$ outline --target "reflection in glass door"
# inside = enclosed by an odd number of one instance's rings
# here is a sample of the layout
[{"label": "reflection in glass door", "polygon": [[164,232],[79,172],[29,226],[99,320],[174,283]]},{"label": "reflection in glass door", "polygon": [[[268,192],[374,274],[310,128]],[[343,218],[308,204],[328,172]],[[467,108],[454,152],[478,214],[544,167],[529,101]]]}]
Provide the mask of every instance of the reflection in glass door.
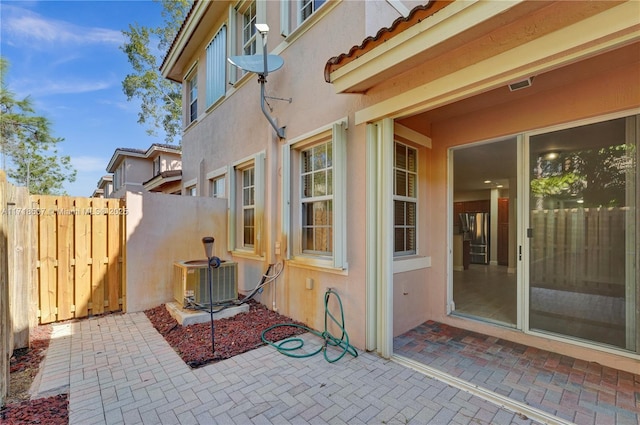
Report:
[{"label": "reflection in glass door", "polygon": [[628,117],[530,136],[529,141],[529,228],[527,232],[529,255],[529,329],[546,332],[638,352],[638,284],[635,267],[638,186],[636,117]]}]

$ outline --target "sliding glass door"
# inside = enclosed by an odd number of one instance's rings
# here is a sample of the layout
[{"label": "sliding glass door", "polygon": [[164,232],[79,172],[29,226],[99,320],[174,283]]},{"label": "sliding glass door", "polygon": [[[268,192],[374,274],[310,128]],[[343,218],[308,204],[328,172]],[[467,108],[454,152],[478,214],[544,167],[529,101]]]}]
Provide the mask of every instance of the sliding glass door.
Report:
[{"label": "sliding glass door", "polygon": [[528,225],[525,231],[525,248],[528,252],[528,329],[638,352],[639,287],[636,268],[637,254],[638,190],[637,157],[638,121],[636,115],[532,135],[528,139]]}]

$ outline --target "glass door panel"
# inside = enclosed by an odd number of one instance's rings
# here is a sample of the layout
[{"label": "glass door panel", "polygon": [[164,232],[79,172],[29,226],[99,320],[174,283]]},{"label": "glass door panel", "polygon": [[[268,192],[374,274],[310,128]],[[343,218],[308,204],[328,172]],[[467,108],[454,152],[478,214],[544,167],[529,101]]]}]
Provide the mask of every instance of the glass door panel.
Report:
[{"label": "glass door panel", "polygon": [[518,302],[517,265],[515,243],[517,231],[516,215],[518,147],[516,138],[452,149],[453,181],[453,284],[452,299],[453,313],[512,327],[518,327]]},{"label": "glass door panel", "polygon": [[637,333],[638,285],[635,268],[637,205],[637,164],[636,117],[628,117],[536,135],[529,138],[529,227],[527,234],[529,249],[529,329],[547,332],[630,350],[637,351]]}]

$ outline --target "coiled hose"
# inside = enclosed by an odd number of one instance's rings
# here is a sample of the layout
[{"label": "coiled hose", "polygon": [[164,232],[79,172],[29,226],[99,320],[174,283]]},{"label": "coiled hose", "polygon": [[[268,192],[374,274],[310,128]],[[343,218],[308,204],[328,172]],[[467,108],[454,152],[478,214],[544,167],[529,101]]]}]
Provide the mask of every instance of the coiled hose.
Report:
[{"label": "coiled hose", "polygon": [[[307,327],[303,325],[293,324],[276,324],[264,330],[261,336],[263,342],[275,348],[281,353],[290,357],[299,358],[304,358],[313,356],[322,351],[326,360],[330,363],[340,360],[345,354],[349,353],[354,357],[358,356],[356,349],[349,344],[349,338],[344,326],[344,316],[342,304],[340,297],[333,289],[329,288],[325,293],[324,302],[325,309],[324,326],[324,332],[320,332]],[[304,344],[303,339],[296,337],[288,338],[279,342],[274,342],[267,340],[265,336],[267,332],[278,327],[293,327],[300,328],[317,336],[324,340],[324,344],[314,351],[308,353],[300,354],[293,352],[302,348]],[[333,316],[329,310],[328,305],[331,294],[335,295],[340,307],[341,320],[339,321]],[[328,332],[328,317],[340,328],[342,334],[340,338],[337,338]],[[327,346],[333,346],[342,348],[341,354],[334,358],[330,358],[327,350]]]}]

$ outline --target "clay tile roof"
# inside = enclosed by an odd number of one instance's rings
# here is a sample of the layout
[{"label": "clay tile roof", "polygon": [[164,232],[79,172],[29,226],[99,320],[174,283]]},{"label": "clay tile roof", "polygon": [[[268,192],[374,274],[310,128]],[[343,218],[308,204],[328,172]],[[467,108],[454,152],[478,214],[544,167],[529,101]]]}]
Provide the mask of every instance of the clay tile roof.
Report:
[{"label": "clay tile roof", "polygon": [[194,0],[182,23],[180,27],[176,33],[171,44],[167,50],[160,66],[159,69],[163,68],[168,58],[169,54],[173,49],[179,37],[183,31],[186,24],[189,20],[199,0]]},{"label": "clay tile roof", "polygon": [[330,74],[350,62],[360,57],[414,25],[431,16],[451,3],[454,0],[431,0],[427,4],[417,6],[411,10],[407,17],[400,17],[395,20],[390,27],[383,27],[377,32],[375,36],[370,36],[364,39],[360,45],[353,46],[347,53],[343,53],[328,60],[325,66],[324,74],[326,82],[331,83]]},{"label": "clay tile roof", "polygon": [[118,151],[124,152],[122,153],[128,153],[143,154],[147,151],[146,150],[135,148],[130,148],[120,147],[116,149],[116,153]]}]

